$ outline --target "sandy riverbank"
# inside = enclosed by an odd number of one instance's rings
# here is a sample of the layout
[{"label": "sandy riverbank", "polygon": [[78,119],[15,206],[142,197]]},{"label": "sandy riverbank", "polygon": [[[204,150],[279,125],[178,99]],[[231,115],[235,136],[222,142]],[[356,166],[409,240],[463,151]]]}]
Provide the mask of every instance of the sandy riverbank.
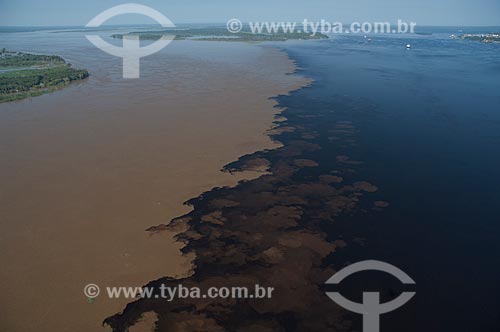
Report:
[{"label": "sandy riverbank", "polygon": [[190,257],[183,257],[179,252],[180,244],[173,241],[172,234],[162,233],[152,236],[144,229],[165,222],[191,210],[182,203],[215,186],[231,186],[242,180],[260,176],[259,172],[248,172],[232,175],[219,170],[242,155],[276,146],[264,133],[269,129],[278,110],[274,108],[275,102],[269,98],[309,83],[304,79],[289,74],[295,67],[285,54],[271,48],[233,43],[179,42],[143,62],[142,80],[124,82],[119,76],[121,69],[119,62],[99,56],[97,67],[105,70],[92,69],[90,60],[84,59],[92,75],[89,81],[52,94],[20,102],[0,105],[0,224],[0,293],[0,322],[2,328],[11,332],[98,331],[103,318],[122,309],[129,299],[110,300],[102,296],[90,305],[83,294],[83,287],[90,282],[103,286],[138,286],[162,276],[180,277],[190,273]]}]

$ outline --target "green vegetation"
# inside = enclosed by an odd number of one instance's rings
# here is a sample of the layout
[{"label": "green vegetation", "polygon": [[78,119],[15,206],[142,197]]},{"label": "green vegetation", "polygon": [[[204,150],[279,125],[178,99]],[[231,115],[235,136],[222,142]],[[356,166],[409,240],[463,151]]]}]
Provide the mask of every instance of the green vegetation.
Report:
[{"label": "green vegetation", "polygon": [[244,29],[240,32],[236,33],[231,33],[224,27],[213,27],[209,28],[175,29],[169,29],[158,31],[136,32],[132,32],[128,34],[115,34],[111,37],[121,39],[125,36],[137,36],[142,40],[159,40],[162,36],[175,35],[175,40],[182,40],[189,39],[201,41],[220,41],[243,42],[283,41],[290,40],[300,40],[323,39],[329,38],[325,35],[320,33],[315,34],[300,32],[286,33],[281,29],[273,33],[253,33],[248,29]]},{"label": "green vegetation", "polygon": [[13,52],[9,52],[4,48],[0,50],[0,102],[7,102],[37,96],[54,91],[68,85],[73,81],[80,80],[87,78],[89,74],[86,70],[74,69],[59,56],[45,55],[37,55],[25,53]]},{"label": "green vegetation", "polygon": [[485,43],[500,43],[500,33],[495,33],[497,34],[467,34],[460,36],[460,38],[466,40],[477,41]]}]

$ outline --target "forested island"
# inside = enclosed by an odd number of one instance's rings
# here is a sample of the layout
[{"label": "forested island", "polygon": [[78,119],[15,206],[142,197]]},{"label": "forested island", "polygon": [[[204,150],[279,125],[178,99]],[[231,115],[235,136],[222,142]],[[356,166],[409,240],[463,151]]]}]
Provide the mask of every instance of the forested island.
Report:
[{"label": "forested island", "polygon": [[189,39],[203,41],[220,41],[243,42],[283,41],[290,40],[297,40],[326,39],[329,37],[324,34],[318,33],[315,34],[302,32],[284,32],[282,28],[273,33],[252,33],[248,28],[236,33],[230,33],[226,27],[212,27],[208,28],[171,29],[155,31],[133,32],[126,34],[115,34],[111,36],[114,38],[121,39],[125,36],[138,36],[140,40],[157,40],[165,36],[175,36],[175,40],[182,40]]},{"label": "forested island", "polygon": [[81,80],[86,78],[90,75],[87,70],[79,69],[74,68],[61,57],[53,55],[40,55],[18,52],[11,52],[4,48],[0,50],[0,102],[7,102],[37,96],[54,91],[68,85],[73,81]]},{"label": "forested island", "polygon": [[500,43],[500,33],[495,33],[493,34],[465,34],[458,37],[461,39],[475,41],[477,41],[485,43]]}]

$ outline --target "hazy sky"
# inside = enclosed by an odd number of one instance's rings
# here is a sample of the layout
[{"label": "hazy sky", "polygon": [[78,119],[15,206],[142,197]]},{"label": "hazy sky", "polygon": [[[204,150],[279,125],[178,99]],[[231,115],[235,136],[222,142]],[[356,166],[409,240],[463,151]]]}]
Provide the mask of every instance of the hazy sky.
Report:
[{"label": "hazy sky", "polygon": [[[312,20],[323,19],[347,23],[355,21],[387,21],[392,22],[400,18],[407,21],[413,21],[421,25],[493,25],[500,26],[500,0],[349,0],[302,0],[179,0],[175,1],[163,0],[144,0],[140,1],[114,0],[0,0],[0,26],[11,25],[84,25],[101,11],[118,4],[134,2],[150,6],[160,11],[175,23],[210,22],[224,22],[232,18],[237,18],[243,21],[301,21],[305,18]],[[151,23],[138,16],[133,15],[112,20],[108,23],[121,24]]]}]

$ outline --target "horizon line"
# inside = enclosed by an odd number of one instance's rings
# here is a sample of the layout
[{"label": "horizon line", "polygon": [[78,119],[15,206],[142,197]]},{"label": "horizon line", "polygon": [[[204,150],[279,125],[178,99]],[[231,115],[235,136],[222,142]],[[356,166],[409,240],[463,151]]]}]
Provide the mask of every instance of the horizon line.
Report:
[{"label": "horizon line", "polygon": [[[63,28],[68,27],[72,28],[77,27],[81,27],[85,28],[85,25],[80,25],[75,25],[0,25],[1,28],[19,28],[23,27],[28,28],[45,28],[56,27]],[[500,23],[499,25],[443,25],[426,24],[422,25],[417,25],[417,27],[478,27],[500,27]],[[135,26],[158,26],[158,24],[152,23],[138,23],[136,24],[106,24],[101,27],[112,27]],[[217,24],[226,25],[227,22],[182,22],[174,24],[184,25],[193,24]],[[245,21],[244,24],[247,24],[251,21]],[[294,22],[292,19],[286,22]],[[351,24],[347,23],[341,22],[343,24]],[[251,22],[257,22],[256,20]],[[296,22],[299,23],[299,21]]]}]

